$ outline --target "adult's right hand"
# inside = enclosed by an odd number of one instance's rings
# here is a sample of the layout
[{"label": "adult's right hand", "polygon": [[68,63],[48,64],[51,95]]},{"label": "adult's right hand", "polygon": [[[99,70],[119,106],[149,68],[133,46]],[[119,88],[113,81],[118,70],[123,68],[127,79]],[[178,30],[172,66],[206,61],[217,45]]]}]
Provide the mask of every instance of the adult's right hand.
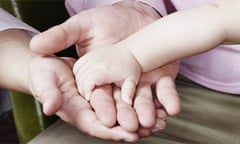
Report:
[{"label": "adult's right hand", "polygon": [[[56,52],[60,51],[67,48],[72,45],[77,45],[79,55],[83,55],[88,51],[113,44],[125,38],[131,34],[135,32],[146,25],[152,22],[160,17],[151,6],[146,5],[136,1],[124,0],[120,2],[113,5],[100,7],[84,11],[72,17],[62,24],[54,27],[45,32],[38,35],[33,38],[30,44],[31,49],[35,52],[44,55],[51,55]],[[111,127],[115,125],[117,120],[116,111],[113,98],[108,95],[104,95],[103,101],[99,102],[96,105],[92,104],[92,105],[95,110],[99,120],[106,126]],[[106,107],[104,109],[98,107]],[[132,123],[136,122],[133,119]],[[106,112],[105,109],[108,109]]]}]

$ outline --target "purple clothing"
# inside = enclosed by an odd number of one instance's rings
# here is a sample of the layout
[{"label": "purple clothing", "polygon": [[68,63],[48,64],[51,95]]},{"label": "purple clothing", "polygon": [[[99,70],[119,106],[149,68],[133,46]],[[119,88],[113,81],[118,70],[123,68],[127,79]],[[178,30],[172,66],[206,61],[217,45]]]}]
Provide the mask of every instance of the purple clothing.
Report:
[{"label": "purple clothing", "polygon": [[[205,53],[199,55],[186,58],[181,61],[180,73],[199,84],[214,90],[235,94],[240,94],[240,45],[221,45],[214,49]],[[193,7],[201,4],[208,3],[212,2],[214,0],[192,0],[188,2],[184,2],[184,0],[172,0],[172,2],[175,6],[177,10],[181,10]]]},{"label": "purple clothing", "polygon": [[[73,15],[83,10],[84,10],[95,7],[100,6],[106,5],[110,5],[117,2],[122,1],[120,0],[65,0],[65,4],[68,11],[70,15]],[[163,1],[164,0],[137,0],[149,5],[153,7],[157,10],[162,14],[166,15],[166,12],[165,7]]]},{"label": "purple clothing", "polygon": [[[200,55],[190,57],[186,58],[181,61],[180,72],[183,75],[187,77],[193,81],[211,89],[217,90],[218,91],[236,94],[240,94],[240,45],[234,45],[230,46],[226,45],[224,46],[220,46],[215,49]],[[72,15],[77,13],[82,10],[87,9],[101,5],[114,3],[116,0],[73,0],[66,0],[66,6]],[[199,5],[209,3],[212,1],[210,0],[190,0],[186,2],[185,0],[172,0],[173,5],[175,6],[177,10],[181,10],[193,7]],[[164,4],[163,0],[140,0],[146,3],[158,10],[161,15],[166,16],[166,7]]]},{"label": "purple clothing", "polygon": [[1,31],[9,29],[22,29],[27,31],[31,34],[29,35],[33,35],[37,33],[39,32],[30,26],[17,19],[13,16],[6,12],[2,9],[0,7],[0,31]]},{"label": "purple clothing", "polygon": [[[208,52],[199,55],[186,58],[181,61],[180,73],[195,82],[211,89],[219,91],[224,92],[235,94],[240,94],[240,45],[222,45]],[[98,6],[115,3],[121,0],[66,0],[66,7],[70,14],[73,15],[81,11]],[[8,15],[0,9],[0,30],[12,28],[26,29],[32,32],[36,32],[35,30],[29,27]],[[175,6],[177,10],[181,10],[193,7],[202,4],[211,2],[211,0],[191,0],[187,1],[183,0],[172,0],[173,5]],[[167,15],[166,8],[164,4],[163,0],[142,0],[140,1],[150,5],[160,12],[163,16]]]}]

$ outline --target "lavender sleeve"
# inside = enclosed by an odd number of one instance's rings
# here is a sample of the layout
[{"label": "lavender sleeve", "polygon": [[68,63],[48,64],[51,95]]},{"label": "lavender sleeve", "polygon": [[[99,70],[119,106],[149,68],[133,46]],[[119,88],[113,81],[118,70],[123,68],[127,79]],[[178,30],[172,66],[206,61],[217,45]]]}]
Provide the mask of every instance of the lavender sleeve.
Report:
[{"label": "lavender sleeve", "polygon": [[[93,8],[99,6],[106,5],[110,5],[123,0],[66,0],[65,3],[65,5],[68,11],[71,16],[78,13],[79,12],[88,9]],[[143,3],[147,4],[154,8],[163,16],[167,14],[165,6],[163,0],[137,0]]]},{"label": "lavender sleeve", "polygon": [[0,9],[0,31],[11,29],[20,29],[28,31],[31,36],[36,35],[34,34],[40,33],[37,30],[30,26],[26,24],[20,20],[8,13],[1,8]]}]

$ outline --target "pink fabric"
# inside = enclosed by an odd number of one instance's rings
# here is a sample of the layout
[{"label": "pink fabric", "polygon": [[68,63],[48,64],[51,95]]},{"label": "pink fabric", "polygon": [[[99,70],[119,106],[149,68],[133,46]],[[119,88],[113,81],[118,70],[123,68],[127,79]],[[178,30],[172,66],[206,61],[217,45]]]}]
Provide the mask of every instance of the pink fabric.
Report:
[{"label": "pink fabric", "polygon": [[[70,15],[73,15],[83,10],[84,10],[95,7],[99,6],[108,5],[121,1],[122,0],[66,0],[65,3],[65,5]],[[163,0],[138,0],[144,3],[148,4],[153,7],[157,10],[163,15],[165,15],[167,14],[163,3]]]},{"label": "pink fabric", "polygon": [[[195,56],[190,57],[185,59],[181,61],[180,73],[192,80],[206,87],[219,91],[235,94],[240,94],[240,45],[222,45],[206,53]],[[182,10],[203,4],[209,3],[214,0],[193,0],[189,1],[183,0],[172,0],[172,2],[175,6],[177,10]]]},{"label": "pink fabric", "polygon": [[[189,57],[191,58],[186,58],[181,61],[180,73],[192,80],[202,85],[212,89],[224,92],[236,94],[240,94],[240,45],[229,46],[225,45],[226,46],[220,46],[213,50],[197,56]],[[71,14],[75,14],[80,11],[86,9],[98,6],[107,4],[111,4],[118,1],[116,0],[66,0],[66,5],[68,9]],[[173,5],[175,6],[177,10],[182,10],[203,4],[211,2],[211,0],[172,0]],[[167,14],[166,11],[166,7],[164,4],[163,0],[141,0],[141,2],[144,2],[150,5],[160,12],[163,16]]]},{"label": "pink fabric", "polygon": [[210,2],[214,0],[171,0],[174,5],[175,6],[177,10],[181,10],[189,8],[203,4],[209,3]]},{"label": "pink fabric", "polygon": [[[240,94],[240,45],[222,45],[211,51],[199,55],[186,58],[181,61],[180,73],[192,80],[202,85],[212,89],[224,92],[236,94]],[[70,14],[73,15],[81,11],[94,7],[108,4],[112,4],[120,0],[66,0],[66,6]],[[16,19],[0,9],[0,30],[15,28],[28,30],[32,34],[37,32],[37,31]],[[172,2],[175,6],[177,10],[182,10],[196,6],[202,4],[211,2],[211,0],[172,0]],[[140,0],[140,1],[150,5],[160,12],[162,15],[166,15],[166,9],[163,0]]]}]

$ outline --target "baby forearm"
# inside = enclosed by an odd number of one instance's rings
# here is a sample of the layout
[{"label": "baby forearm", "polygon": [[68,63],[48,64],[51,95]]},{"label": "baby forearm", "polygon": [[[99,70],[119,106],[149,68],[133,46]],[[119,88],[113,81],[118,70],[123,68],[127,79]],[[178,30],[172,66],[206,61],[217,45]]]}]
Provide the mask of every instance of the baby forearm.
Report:
[{"label": "baby forearm", "polygon": [[120,43],[127,47],[141,65],[144,72],[147,72],[172,61],[185,57],[203,52],[215,47],[220,44],[225,40],[224,25],[221,15],[218,10],[218,8],[213,5],[207,5],[175,13],[171,15],[165,17],[147,26],[138,32],[129,37]]}]

